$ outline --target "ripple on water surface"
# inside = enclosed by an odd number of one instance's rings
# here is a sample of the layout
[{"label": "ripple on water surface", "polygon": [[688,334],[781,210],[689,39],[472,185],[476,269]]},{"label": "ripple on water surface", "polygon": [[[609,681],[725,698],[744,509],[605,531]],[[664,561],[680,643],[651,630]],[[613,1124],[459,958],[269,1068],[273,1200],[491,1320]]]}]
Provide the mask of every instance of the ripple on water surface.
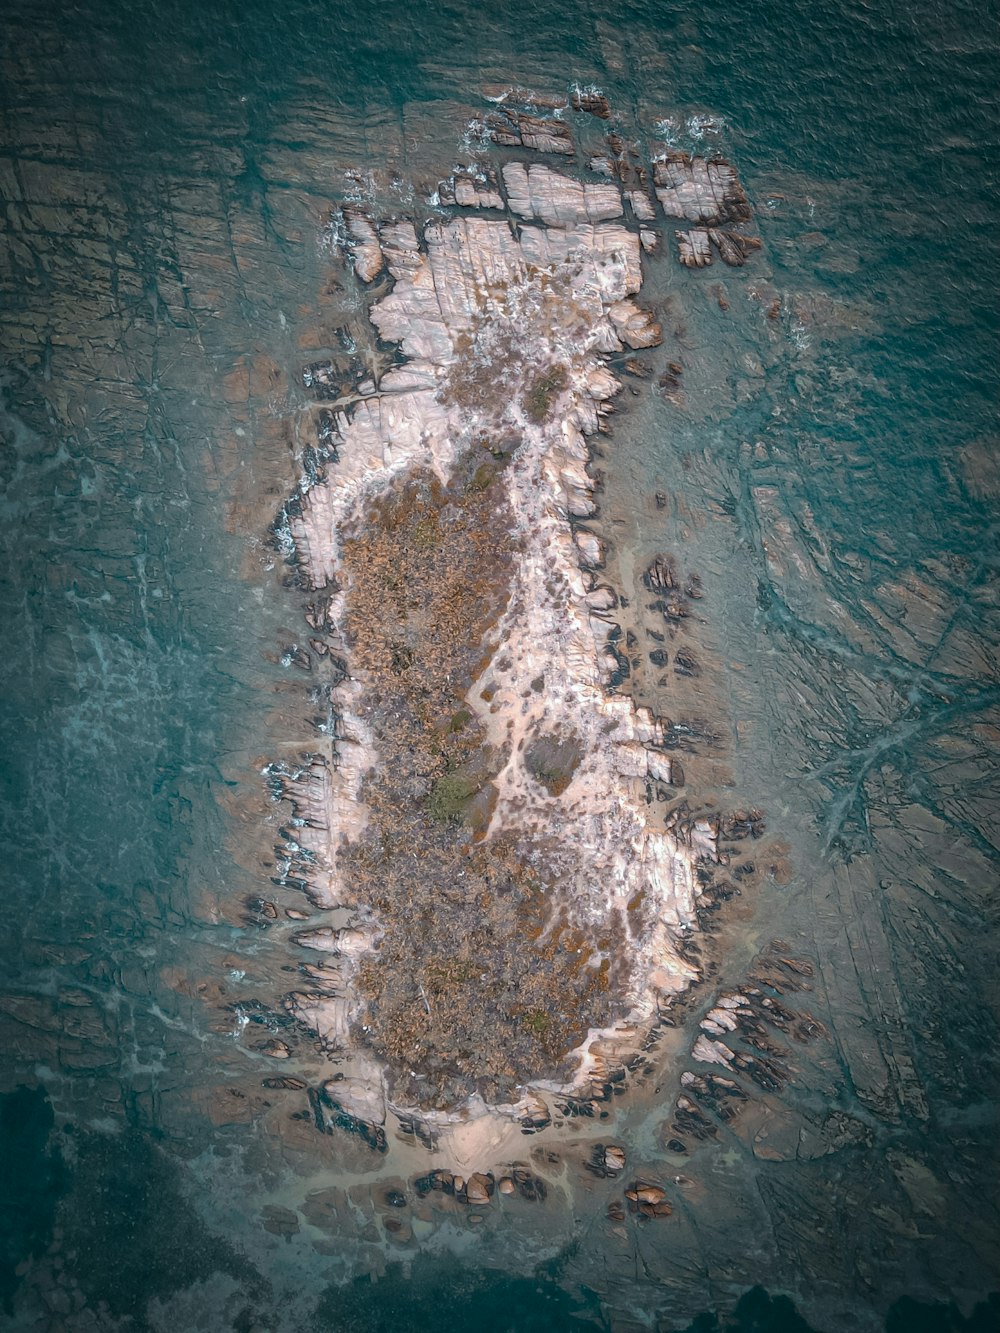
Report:
[{"label": "ripple on water surface", "polygon": [[[996,439],[990,308],[978,261],[992,222],[987,101],[996,37],[971,6],[724,11],[705,19],[683,6],[605,10],[433,13],[382,11],[327,12],[296,3],[242,13],[238,30],[193,6],[101,7],[67,22],[34,6],[9,8],[1,163],[8,214],[4,236],[3,601],[5,624],[3,820],[11,905],[3,949],[4,1132],[42,1184],[29,1214],[18,1208],[0,1290],[15,1318],[117,1327],[249,1327],[254,1316],[307,1326],[433,1326],[429,1302],[452,1300],[490,1327],[489,1304],[510,1311],[509,1327],[560,1327],[603,1310],[678,1326],[756,1282],[793,1293],[816,1327],[873,1326],[903,1293],[969,1305],[996,1281],[996,1217],[981,1188],[996,1088],[989,895],[996,876]],[[301,1090],[262,1088],[262,1079],[320,1080],[319,1060],[276,1061],[259,1047],[291,1040],[274,1001],[290,987],[288,945],[246,904],[271,900],[278,813],[259,781],[265,762],[309,749],[320,713],[292,662],[303,631],[266,529],[297,476],[302,365],[335,354],[381,357],[318,239],[338,198],[368,191],[364,173],[397,174],[388,201],[400,213],[477,147],[465,133],[484,84],[564,91],[570,77],[689,150],[725,150],[747,181],[765,251],[734,279],[649,265],[674,381],[625,398],[601,467],[621,572],[640,605],[643,570],[662,551],[702,578],[705,627],[693,653],[701,677],[666,672],[662,709],[709,686],[723,749],[685,761],[706,793],[765,811],[772,855],[766,889],[732,897],[704,958],[717,966],[678,1027],[662,1032],[647,1080],[600,1120],[524,1136],[518,1157],[534,1186],[479,1210],[447,1201],[443,1223],[412,1187],[426,1149],[404,1135],[383,1159],[355,1135],[319,1133]],[[705,1018],[754,985],[790,1016],[745,1017],[743,1053],[786,1070],[777,1088],[690,1055]],[[610,1216],[636,1165],[669,1185],[672,1217]],[[623,1143],[631,1174],[621,1181],[587,1170],[594,1143]],[[430,1254],[371,1287],[326,1286]],[[446,1250],[464,1256],[466,1277],[433,1268]]]}]

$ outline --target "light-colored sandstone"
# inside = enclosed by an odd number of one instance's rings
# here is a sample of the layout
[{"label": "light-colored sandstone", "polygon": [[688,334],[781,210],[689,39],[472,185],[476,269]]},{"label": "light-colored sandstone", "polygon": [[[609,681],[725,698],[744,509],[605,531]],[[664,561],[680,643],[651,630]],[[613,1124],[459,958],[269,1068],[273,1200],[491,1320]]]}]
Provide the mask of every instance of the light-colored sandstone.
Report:
[{"label": "light-colored sandstone", "polygon": [[679,256],[681,263],[690,268],[701,268],[712,264],[712,257],[709,231],[704,228],[693,228],[686,231],[676,231],[675,236],[678,243]]},{"label": "light-colored sandstone", "polygon": [[564,228],[584,223],[596,223],[620,216],[622,212],[622,200],[617,186],[613,184],[584,183],[556,172],[543,164],[524,165],[521,161],[504,164],[502,174],[510,209],[521,217],[538,219],[549,226]]},{"label": "light-colored sandstone", "polygon": [[624,1149],[615,1145],[608,1145],[604,1151],[603,1161],[605,1169],[613,1174],[622,1171],[626,1164],[626,1155]]},{"label": "light-colored sandstone", "polygon": [[384,266],[383,256],[375,227],[370,218],[358,209],[353,207],[346,207],[343,211],[349,238],[349,247],[356,273],[361,280],[366,283],[372,282]]},{"label": "light-colored sandstone", "polygon": [[681,153],[670,153],[665,159],[654,164],[655,192],[667,217],[678,218],[697,223],[716,223],[722,221],[743,221],[749,219],[750,212],[744,191],[732,166],[722,160],[708,160]]}]

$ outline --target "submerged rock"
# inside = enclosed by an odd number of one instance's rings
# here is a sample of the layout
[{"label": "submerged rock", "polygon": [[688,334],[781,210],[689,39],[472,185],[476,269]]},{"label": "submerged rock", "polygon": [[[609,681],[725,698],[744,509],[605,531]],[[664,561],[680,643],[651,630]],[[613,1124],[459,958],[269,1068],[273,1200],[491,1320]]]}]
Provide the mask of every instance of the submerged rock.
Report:
[{"label": "submerged rock", "polygon": [[289,1047],[285,1042],[276,1039],[272,1039],[258,1044],[253,1048],[261,1054],[277,1059],[288,1059],[292,1053]]},{"label": "submerged rock", "polygon": [[604,1149],[603,1160],[605,1169],[610,1173],[617,1173],[625,1169],[626,1161],[626,1155],[624,1149],[615,1145],[609,1145]]},{"label": "submerged rock", "polygon": [[571,104],[575,111],[589,113],[601,119],[606,120],[610,118],[611,110],[608,100],[603,94],[595,91],[578,91],[573,92]]},{"label": "submerged rock", "polygon": [[350,240],[350,249],[356,274],[364,283],[371,283],[384,267],[384,259],[377,232],[370,218],[356,207],[344,207],[344,218]]},{"label": "submerged rock", "polygon": [[521,146],[541,152],[571,155],[575,152],[570,127],[562,121],[544,118],[503,108],[487,117],[488,132],[494,143],[506,146]]}]

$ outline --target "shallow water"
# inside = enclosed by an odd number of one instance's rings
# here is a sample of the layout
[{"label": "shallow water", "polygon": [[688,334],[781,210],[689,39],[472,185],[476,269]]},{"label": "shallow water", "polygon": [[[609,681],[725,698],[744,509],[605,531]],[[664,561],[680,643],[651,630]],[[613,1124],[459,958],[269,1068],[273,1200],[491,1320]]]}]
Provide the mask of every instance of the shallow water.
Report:
[{"label": "shallow water", "polygon": [[[997,719],[995,227],[995,17],[974,6],[748,6],[711,15],[684,5],[505,9],[329,7],[297,0],[279,7],[8,5],[1,93],[3,232],[3,839],[9,909],[1,950],[4,1131],[31,1177],[11,1176],[1,1292],[15,1327],[432,1327],[440,1309],[498,1328],[561,1327],[574,1312],[621,1327],[683,1328],[701,1309],[727,1311],[753,1283],[791,1294],[816,1328],[875,1328],[900,1296],[970,1305],[997,1285],[996,1206],[981,1185],[995,1166]],[[307,683],[281,656],[303,631],[266,529],[296,480],[301,365],[332,349],[351,299],[322,232],[352,168],[397,172],[396,207],[457,162],[484,84],[520,82],[559,93],[592,81],[649,134],[661,120],[683,146],[720,146],[737,163],[755,206],[764,252],[737,274],[684,274],[667,258],[650,265],[649,286],[666,310],[667,351],[685,364],[683,407],[645,390],[618,415],[606,455],[608,526],[626,585],[658,550],[672,551],[704,581],[704,705],[723,743],[694,762],[704,798],[761,806],[793,867],[722,926],[718,985],[740,986],[755,955],[778,935],[815,968],[808,1006],[831,1035],[795,1053],[793,1080],[683,1160],[663,1148],[693,1025],[664,1034],[654,1077],[615,1107],[610,1126],[637,1164],[675,1182],[676,1215],[652,1228],[607,1225],[608,1186],[583,1171],[587,1131],[539,1135],[549,1199],[493,1215],[478,1231],[462,1217],[413,1222],[413,1241],[392,1243],[377,1223],[388,1172],[408,1173],[422,1150],[396,1143],[387,1162],[347,1135],[323,1137],[259,1085],[275,1068],[251,1050],[258,1009],[280,995],[288,950],[248,915],[246,901],[269,891],[279,814],[260,781],[263,763],[315,741]],[[782,297],[775,321],[753,289]],[[675,715],[675,684],[658,701]]]}]

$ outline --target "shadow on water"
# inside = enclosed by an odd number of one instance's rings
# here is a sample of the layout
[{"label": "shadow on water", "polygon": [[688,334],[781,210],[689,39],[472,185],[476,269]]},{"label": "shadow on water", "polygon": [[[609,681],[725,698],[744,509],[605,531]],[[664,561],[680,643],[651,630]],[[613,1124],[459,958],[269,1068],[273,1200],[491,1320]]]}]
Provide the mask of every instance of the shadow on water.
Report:
[{"label": "shadow on water", "polygon": [[[761,1287],[755,1287],[740,1297],[730,1317],[709,1313],[699,1314],[683,1333],[821,1333],[799,1315],[793,1302],[785,1296],[771,1296]],[[885,1325],[886,1333],[995,1333],[1000,1326],[1000,1296],[995,1294],[976,1306],[967,1319],[954,1304],[924,1303],[905,1296],[896,1302],[889,1311]]]},{"label": "shadow on water", "polygon": [[[267,1279],[236,1248],[207,1231],[177,1187],[174,1167],[149,1136],[132,1129],[114,1136],[65,1126],[59,1144],[53,1138],[55,1116],[46,1092],[22,1087],[0,1098],[0,1297],[7,1317],[13,1313],[13,1297],[33,1266],[57,1238],[92,1309],[105,1309],[124,1328],[147,1329],[149,1302],[225,1275],[240,1294],[228,1326],[240,1333],[260,1326],[254,1314],[272,1295]],[[559,1263],[541,1266],[533,1277],[512,1277],[500,1271],[456,1265],[454,1260],[422,1255],[406,1268],[394,1263],[378,1282],[365,1275],[346,1285],[331,1284],[318,1302],[310,1326],[315,1333],[431,1333],[442,1328],[475,1328],[478,1333],[540,1333],[544,1330],[610,1330],[596,1293],[582,1287],[575,1296],[557,1283]],[[807,1323],[791,1299],[756,1286],[739,1298],[731,1312],[705,1312],[674,1333],[831,1333]],[[892,1305],[885,1323],[886,1333],[996,1333],[1000,1326],[1000,1294],[993,1294],[964,1316],[955,1304],[923,1303],[905,1296]]]},{"label": "shadow on water", "polygon": [[457,1267],[453,1262],[427,1258],[416,1261],[408,1274],[396,1264],[376,1283],[362,1277],[345,1287],[331,1287],[319,1303],[316,1313],[315,1333],[391,1333],[429,1333],[444,1328],[474,1328],[483,1333],[505,1333],[509,1330],[537,1333],[547,1330],[606,1330],[610,1326],[599,1316],[597,1297],[576,1302],[564,1290],[548,1282],[526,1278],[512,1278],[502,1273]]},{"label": "shadow on water", "polygon": [[136,1328],[147,1328],[145,1313],[150,1303],[218,1274],[226,1274],[243,1287],[248,1303],[265,1301],[269,1291],[267,1282],[228,1242],[213,1234],[200,1222],[190,1202],[179,1193],[174,1165],[149,1136],[132,1129],[115,1136],[78,1130],[69,1136],[65,1156],[73,1161],[73,1192],[59,1213],[65,1251],[76,1256],[77,1280],[92,1309],[105,1304],[114,1316],[132,1317]]},{"label": "shadow on water", "polygon": [[[477,1329],[477,1333],[539,1333],[543,1330],[607,1330],[611,1327],[601,1315],[597,1297],[585,1291],[577,1303],[561,1288],[540,1279],[512,1279],[501,1274],[468,1269],[457,1271],[454,1265],[428,1259],[417,1262],[407,1276],[400,1265],[392,1268],[377,1284],[364,1277],[345,1287],[332,1287],[317,1307],[315,1333],[434,1333],[444,1327]],[[731,1313],[704,1312],[683,1329],[675,1328],[671,1333],[832,1333],[809,1324],[788,1296],[770,1294],[758,1285],[740,1296]],[[885,1325],[886,1333],[996,1333],[1000,1326],[1000,1295],[995,1294],[979,1304],[966,1318],[954,1304],[924,1303],[905,1296],[891,1307]]]},{"label": "shadow on water", "polygon": [[771,1296],[761,1287],[755,1287],[741,1297],[737,1303],[732,1315],[728,1317],[708,1312],[697,1316],[684,1333],[819,1333],[798,1314],[793,1302],[785,1296]]},{"label": "shadow on water", "polygon": [[0,1300],[7,1316],[14,1315],[13,1297],[33,1266],[53,1244],[63,1247],[68,1264],[91,1308],[101,1308],[126,1321],[125,1327],[147,1328],[146,1304],[215,1274],[226,1274],[241,1286],[249,1303],[267,1296],[269,1284],[226,1242],[206,1231],[177,1189],[175,1168],[148,1135],[131,1129],[114,1136],[65,1126],[59,1143],[52,1138],[55,1116],[45,1090],[21,1088],[0,1098]]},{"label": "shadow on water", "polygon": [[964,1317],[954,1303],[923,1302],[904,1296],[890,1308],[886,1323],[886,1333],[995,1333],[1000,1327],[1000,1293],[992,1293],[987,1299],[977,1304],[968,1318]]},{"label": "shadow on water", "polygon": [[0,1302],[8,1315],[12,1314],[12,1298],[19,1283],[18,1268],[27,1259],[40,1257],[49,1243],[58,1201],[66,1189],[68,1176],[60,1155],[50,1147],[49,1140],[54,1121],[54,1114],[44,1090],[21,1087],[0,1098]]}]

